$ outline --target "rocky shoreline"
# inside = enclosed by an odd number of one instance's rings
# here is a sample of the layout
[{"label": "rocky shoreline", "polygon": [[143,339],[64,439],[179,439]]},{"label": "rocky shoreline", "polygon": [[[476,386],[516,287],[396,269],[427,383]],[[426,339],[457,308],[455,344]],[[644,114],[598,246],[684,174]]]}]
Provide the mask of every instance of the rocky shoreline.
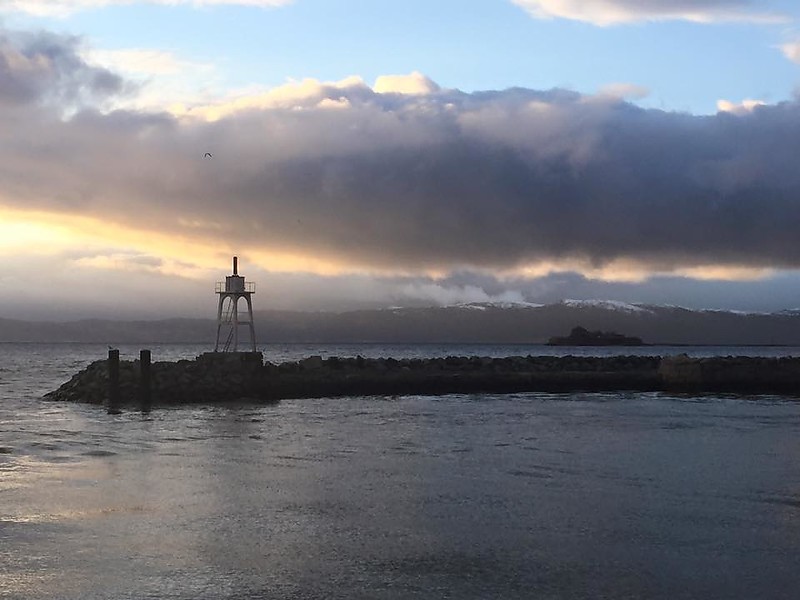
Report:
[{"label": "rocky shoreline", "polygon": [[[206,353],[193,360],[151,363],[149,371],[148,402],[158,405],[241,401],[270,402],[293,398],[416,394],[433,395],[456,393],[508,393],[534,391],[610,391],[617,390],[800,394],[800,358],[713,357],[705,358],[641,356],[587,357],[516,356],[501,358],[475,357],[456,357],[421,359],[309,357],[301,361],[278,364],[264,363],[261,353]],[[108,360],[97,360],[55,390],[45,395],[45,400],[108,404],[110,384]],[[143,396],[139,360],[119,362],[116,396],[120,405],[136,405]]]}]

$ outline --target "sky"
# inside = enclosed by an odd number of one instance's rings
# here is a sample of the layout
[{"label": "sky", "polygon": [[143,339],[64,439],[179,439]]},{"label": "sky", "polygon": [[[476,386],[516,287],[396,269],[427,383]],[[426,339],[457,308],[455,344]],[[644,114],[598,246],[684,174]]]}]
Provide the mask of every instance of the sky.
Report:
[{"label": "sky", "polygon": [[239,255],[241,275],[256,283],[256,309],[333,310],[487,302],[549,303],[565,299],[603,299],[704,308],[769,311],[800,307],[800,5],[792,0],[405,0],[1,0],[0,5],[0,317],[29,319],[215,317],[214,283],[230,273],[231,256]]}]

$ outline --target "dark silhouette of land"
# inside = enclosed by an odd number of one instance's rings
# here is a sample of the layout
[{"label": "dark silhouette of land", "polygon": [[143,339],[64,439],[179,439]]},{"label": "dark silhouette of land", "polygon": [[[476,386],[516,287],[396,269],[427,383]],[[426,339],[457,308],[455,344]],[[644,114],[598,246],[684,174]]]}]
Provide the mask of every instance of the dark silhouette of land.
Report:
[{"label": "dark silhouette of land", "polygon": [[[675,307],[640,306],[633,310],[616,310],[601,306],[577,306],[563,303],[541,306],[521,306],[503,307],[484,305],[333,312],[255,311],[255,323],[258,343],[476,343],[543,344],[553,337],[562,335],[578,323],[590,331],[611,331],[646,340],[648,344],[699,345],[800,345],[800,310],[766,314],[749,314],[721,311],[701,311]],[[65,322],[38,322],[0,319],[0,341],[87,342],[106,344],[195,343],[213,345],[216,331],[216,320],[175,318],[147,321],[88,320]]]},{"label": "dark silhouette of land", "polygon": [[644,343],[641,338],[631,336],[627,336],[614,332],[606,332],[598,330],[594,331],[590,331],[580,326],[578,326],[572,329],[568,336],[556,336],[552,337],[548,340],[547,345],[556,346],[640,346]]}]

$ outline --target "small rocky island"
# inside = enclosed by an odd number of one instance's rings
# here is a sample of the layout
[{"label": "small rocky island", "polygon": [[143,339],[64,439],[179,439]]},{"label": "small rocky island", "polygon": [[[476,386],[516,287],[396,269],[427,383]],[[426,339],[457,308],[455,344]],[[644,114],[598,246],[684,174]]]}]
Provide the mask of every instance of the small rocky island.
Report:
[{"label": "small rocky island", "polygon": [[643,345],[643,340],[637,337],[627,336],[614,332],[590,331],[580,326],[578,326],[572,329],[568,336],[558,337],[552,337],[548,340],[547,345],[554,346],[639,346]]},{"label": "small rocky island", "polygon": [[154,405],[231,402],[274,402],[282,399],[350,396],[425,395],[551,391],[558,392],[620,390],[800,394],[800,358],[720,357],[706,358],[642,356],[579,357],[575,356],[450,357],[421,359],[309,357],[299,361],[279,364],[265,363],[259,352],[207,353],[194,359],[141,365],[139,360],[120,360],[111,369],[111,359],[95,361],[54,391],[45,395],[46,400],[80,402],[104,405],[142,405],[142,397]]}]

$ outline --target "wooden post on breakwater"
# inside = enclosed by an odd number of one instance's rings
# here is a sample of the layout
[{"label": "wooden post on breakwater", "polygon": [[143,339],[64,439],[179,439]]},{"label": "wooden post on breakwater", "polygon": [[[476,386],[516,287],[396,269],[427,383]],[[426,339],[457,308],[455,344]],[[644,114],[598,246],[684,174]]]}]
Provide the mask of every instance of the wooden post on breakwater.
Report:
[{"label": "wooden post on breakwater", "polygon": [[151,408],[151,356],[151,351],[143,348],[140,352],[140,370],[139,393],[140,407],[142,412],[150,412]]},{"label": "wooden post on breakwater", "polygon": [[108,354],[108,414],[118,414],[121,412],[119,408],[120,392],[120,374],[119,349],[109,349]]}]

